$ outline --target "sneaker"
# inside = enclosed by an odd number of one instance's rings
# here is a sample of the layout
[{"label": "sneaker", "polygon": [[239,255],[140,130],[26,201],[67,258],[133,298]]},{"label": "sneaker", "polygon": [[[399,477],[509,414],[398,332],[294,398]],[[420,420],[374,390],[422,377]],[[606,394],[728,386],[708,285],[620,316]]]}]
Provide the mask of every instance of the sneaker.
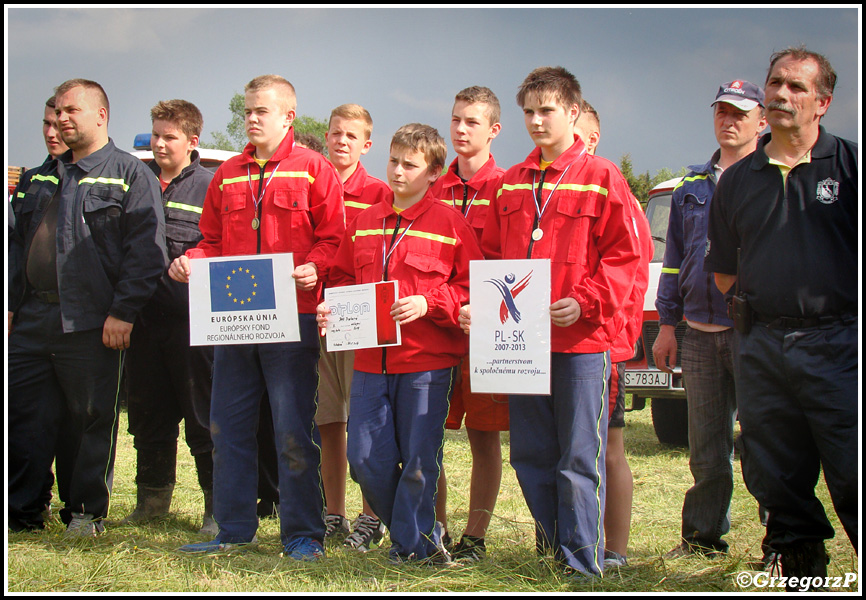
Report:
[{"label": "sneaker", "polygon": [[308,537],[300,537],[293,540],[285,545],[283,555],[298,561],[317,561],[325,557],[323,545],[318,541]]},{"label": "sneaker", "polygon": [[457,561],[462,561],[475,562],[483,560],[486,556],[486,548],[484,538],[469,536],[464,534],[454,548],[450,551],[453,559]]},{"label": "sneaker", "polygon": [[334,537],[340,539],[344,539],[350,532],[350,528],[348,520],[344,516],[335,514],[328,514],[325,518],[325,524],[326,528],[325,539]]},{"label": "sneaker", "polygon": [[95,520],[93,514],[85,513],[77,513],[73,512],[71,515],[71,520],[67,527],[65,536],[69,538],[87,538],[94,537],[104,532],[104,525],[101,519]]},{"label": "sneaker", "polygon": [[366,552],[379,545],[385,533],[385,528],[380,519],[361,513],[355,520],[352,525],[352,531],[345,540],[343,545],[352,548],[361,552]]},{"label": "sneaker", "polygon": [[624,567],[628,565],[626,556],[620,555],[619,553],[605,549],[604,554],[604,561],[603,566],[604,570],[611,568],[617,568]]},{"label": "sneaker", "polygon": [[251,542],[241,543],[235,543],[221,542],[218,538],[210,541],[189,544],[178,548],[178,552],[190,554],[228,554],[234,552],[244,552],[255,546],[259,542],[255,536]]}]

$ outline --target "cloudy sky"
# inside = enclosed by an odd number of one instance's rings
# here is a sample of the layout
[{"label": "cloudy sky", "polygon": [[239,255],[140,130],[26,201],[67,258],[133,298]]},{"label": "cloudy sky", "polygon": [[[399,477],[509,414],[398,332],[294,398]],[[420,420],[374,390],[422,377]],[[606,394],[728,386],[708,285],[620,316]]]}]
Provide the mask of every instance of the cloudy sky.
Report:
[{"label": "cloudy sky", "polygon": [[353,7],[335,8],[128,8],[6,7],[6,164],[35,167],[47,155],[39,132],[45,100],[59,83],[78,76],[102,83],[111,102],[110,135],[118,146],[130,151],[135,134],[150,131],[149,109],[160,99],[183,98],[196,104],[205,116],[204,142],[212,131],[224,131],[229,118],[228,101],[254,76],[276,72],[291,81],[298,91],[298,113],[326,120],[334,106],[351,101],[366,106],[374,118],[373,148],[363,161],[373,175],[384,177],[389,138],[401,124],[420,121],[437,127],[449,143],[449,163],[453,158],[448,132],[454,93],[470,85],[487,85],[498,95],[503,106],[502,131],[492,147],[497,162],[505,168],[522,160],[532,148],[514,99],[518,85],[535,66],[562,65],[577,76],[585,96],[601,114],[602,136],[598,153],[618,163],[623,154],[630,153],[637,173],[706,162],[715,148],[710,105],[720,84],[737,78],[763,83],[771,52],[800,43],[827,56],[839,75],[835,96],[824,124],[833,133],[857,141],[860,133],[860,9],[855,7],[783,8],[442,8]]}]

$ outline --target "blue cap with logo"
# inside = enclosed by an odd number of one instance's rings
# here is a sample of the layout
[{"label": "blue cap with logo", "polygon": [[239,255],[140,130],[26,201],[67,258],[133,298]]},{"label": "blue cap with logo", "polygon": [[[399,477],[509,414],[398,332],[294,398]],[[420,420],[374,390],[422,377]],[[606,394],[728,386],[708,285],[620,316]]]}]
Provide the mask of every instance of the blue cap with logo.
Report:
[{"label": "blue cap with logo", "polygon": [[720,87],[715,99],[711,106],[719,102],[725,102],[731,104],[744,111],[749,111],[758,106],[764,107],[764,101],[765,97],[763,89],[750,82],[743,80],[737,80],[724,84]]}]

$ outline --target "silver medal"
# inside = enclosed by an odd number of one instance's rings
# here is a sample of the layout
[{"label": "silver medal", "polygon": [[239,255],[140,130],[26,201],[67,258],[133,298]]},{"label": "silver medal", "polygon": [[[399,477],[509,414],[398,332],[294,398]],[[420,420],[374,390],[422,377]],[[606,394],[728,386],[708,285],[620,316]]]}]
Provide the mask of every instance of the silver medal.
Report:
[{"label": "silver medal", "polygon": [[539,241],[543,236],[543,232],[539,227],[532,232],[531,236],[534,241]]}]

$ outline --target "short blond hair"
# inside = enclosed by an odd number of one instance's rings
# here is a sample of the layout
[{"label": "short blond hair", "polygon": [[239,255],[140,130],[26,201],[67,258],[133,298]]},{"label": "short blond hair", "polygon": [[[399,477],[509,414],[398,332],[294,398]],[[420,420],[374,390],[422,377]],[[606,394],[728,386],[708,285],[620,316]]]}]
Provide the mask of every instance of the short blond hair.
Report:
[{"label": "short blond hair", "polygon": [[257,92],[272,88],[276,90],[278,99],[280,106],[287,113],[290,111],[296,111],[297,104],[295,88],[289,81],[278,75],[269,74],[256,77],[246,84],[243,92]]},{"label": "short blond hair", "polygon": [[459,101],[463,101],[469,104],[482,103],[487,106],[484,112],[488,119],[490,126],[500,122],[501,110],[498,98],[493,91],[486,87],[480,86],[471,86],[460,91],[455,97],[455,104]]},{"label": "short blond hair", "polygon": [[343,104],[332,110],[330,115],[328,124],[329,128],[334,117],[337,117],[349,120],[359,120],[365,123],[364,128],[365,139],[369,140],[371,136],[373,127],[373,121],[369,112],[363,107],[357,104]]},{"label": "short blond hair", "polygon": [[447,153],[447,148],[444,140],[434,127],[418,123],[412,123],[402,126],[397,130],[392,138],[390,148],[397,147],[423,153],[428,166],[428,172],[439,174],[444,167]]}]

